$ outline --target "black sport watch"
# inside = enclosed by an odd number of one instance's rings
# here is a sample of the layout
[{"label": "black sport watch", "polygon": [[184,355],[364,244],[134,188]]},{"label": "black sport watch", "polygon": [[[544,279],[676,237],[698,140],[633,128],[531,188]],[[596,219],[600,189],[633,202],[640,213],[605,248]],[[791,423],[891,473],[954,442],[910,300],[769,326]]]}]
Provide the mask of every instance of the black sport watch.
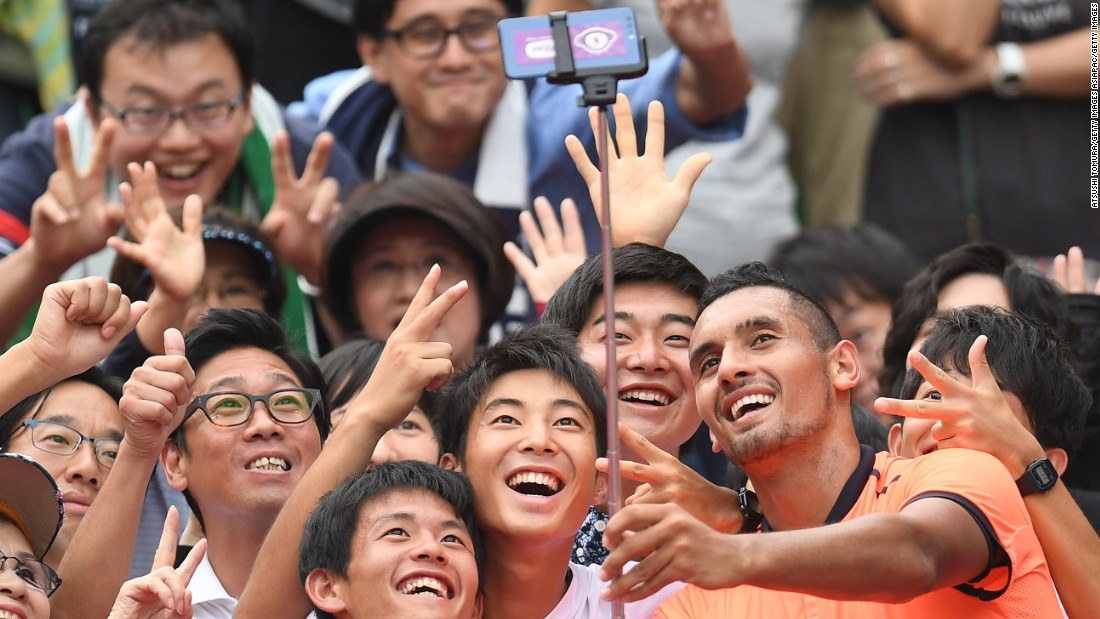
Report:
[{"label": "black sport watch", "polygon": [[1040,458],[1028,465],[1023,475],[1016,480],[1016,484],[1022,496],[1027,496],[1031,494],[1045,492],[1051,489],[1056,483],[1058,479],[1058,474],[1051,462],[1046,458]]}]

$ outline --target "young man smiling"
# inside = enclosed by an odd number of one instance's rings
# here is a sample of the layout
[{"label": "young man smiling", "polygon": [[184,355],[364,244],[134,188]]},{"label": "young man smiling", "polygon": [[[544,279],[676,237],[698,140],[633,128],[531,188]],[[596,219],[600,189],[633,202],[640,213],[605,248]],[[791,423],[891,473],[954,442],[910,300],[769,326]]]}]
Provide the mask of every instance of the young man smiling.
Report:
[{"label": "young man smiling", "polygon": [[[295,110],[327,126],[353,154],[366,178],[381,178],[392,170],[427,170],[452,176],[469,185],[480,200],[497,209],[514,233],[519,233],[517,218],[535,196],[545,195],[555,206],[568,196],[578,201],[589,248],[599,247],[599,228],[584,185],[561,146],[566,134],[587,134],[587,115],[575,106],[579,87],[556,87],[542,80],[510,81],[505,77],[496,22],[523,13],[519,0],[357,0],[353,23],[359,34],[358,47],[365,66],[356,73],[343,72],[320,78],[306,87],[305,104]],[[662,100],[668,113],[668,149],[691,139],[713,141],[739,138],[746,118],[743,103],[752,82],[746,59],[730,29],[724,3],[660,1],[664,25],[681,50],[652,60],[646,77],[621,82],[620,90],[636,101]],[[590,135],[583,138],[590,150],[595,145]]]},{"label": "young man smiling", "polygon": [[[726,535],[715,531],[677,505],[630,505],[610,520],[604,539],[615,549],[604,563],[604,576],[611,580],[605,597],[640,598],[670,581],[683,580],[693,584],[660,607],[659,617],[792,616],[978,616],[1051,617],[1061,613],[1048,570],[1028,515],[1008,473],[992,456],[966,450],[941,450],[914,460],[900,459],[859,446],[851,423],[850,392],[860,379],[858,356],[852,343],[842,340],[825,308],[779,279],[760,263],[751,263],[715,277],[703,298],[690,349],[700,412],[730,459],[744,469],[752,479],[764,518],[760,535]],[[632,572],[620,573],[626,560],[644,557]]]},{"label": "young man smiling", "polygon": [[[321,178],[333,175],[346,188],[358,182],[358,173],[348,155],[308,122],[286,117],[268,93],[254,83],[255,52],[250,27],[238,5],[230,0],[121,0],[106,4],[89,25],[82,53],[82,89],[75,103],[32,120],[25,132],[11,137],[0,151],[0,239],[5,291],[14,291],[0,313],[0,336],[6,341],[35,300],[25,290],[41,290],[72,266],[95,254],[82,268],[92,274],[107,275],[113,253],[101,251],[123,221],[118,184],[129,177],[128,164],[151,162],[156,165],[158,188],[169,208],[179,207],[188,195],[198,194],[206,204],[225,203],[256,223],[263,218],[278,253],[300,272],[318,284],[320,251],[302,250],[303,241],[315,242],[325,219],[325,205],[337,198],[337,182]],[[273,152],[294,163],[272,167]],[[316,169],[299,179],[305,168]]]}]

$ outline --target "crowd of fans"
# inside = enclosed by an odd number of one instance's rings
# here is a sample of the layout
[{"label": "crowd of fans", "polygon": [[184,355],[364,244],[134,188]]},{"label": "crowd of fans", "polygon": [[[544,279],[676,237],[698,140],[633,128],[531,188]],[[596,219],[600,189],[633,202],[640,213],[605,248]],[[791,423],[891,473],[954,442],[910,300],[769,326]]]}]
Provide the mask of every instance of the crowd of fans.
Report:
[{"label": "crowd of fans", "polygon": [[[0,147],[0,385],[0,618],[281,617],[604,618],[620,607],[628,618],[797,617],[1095,617],[1100,609],[1100,223],[1086,196],[1087,3],[1080,0],[908,0],[759,2],[747,0],[304,0],[276,8],[232,0],[113,0],[61,6],[0,2],[0,26],[30,48],[46,113],[0,125],[14,131]],[[635,8],[652,48],[647,75],[619,83],[606,152],[598,152],[599,112],[575,107],[577,87],[505,78],[497,23],[504,18],[624,6]],[[882,112],[877,126],[838,102],[856,93]],[[352,46],[363,65],[330,72]],[[610,223],[611,252],[600,254],[601,225]],[[862,27],[873,10],[886,35]],[[843,127],[843,139],[807,125]]]}]

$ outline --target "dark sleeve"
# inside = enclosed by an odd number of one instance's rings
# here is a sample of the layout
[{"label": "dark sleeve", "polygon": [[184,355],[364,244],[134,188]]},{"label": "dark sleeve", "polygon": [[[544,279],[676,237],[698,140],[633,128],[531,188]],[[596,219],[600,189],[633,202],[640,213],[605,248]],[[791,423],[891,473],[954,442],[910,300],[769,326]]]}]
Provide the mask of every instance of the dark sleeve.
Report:
[{"label": "dark sleeve", "polygon": [[141,366],[153,354],[143,346],[135,330],[123,338],[116,347],[101,364],[101,368],[109,375],[118,377],[124,381],[129,379],[133,370]]},{"label": "dark sleeve", "polygon": [[[308,120],[284,115],[290,140],[292,159],[298,175],[303,171],[311,149],[313,141],[320,130]],[[336,179],[340,184],[340,190],[341,196],[345,196],[362,182],[356,163],[350,153],[337,139],[333,145],[326,170],[326,174]]]},{"label": "dark sleeve", "polygon": [[0,254],[6,255],[22,244],[28,238],[32,204],[47,190],[49,177],[55,169],[53,120],[59,113],[40,115],[32,119],[25,130],[9,137],[0,148]]}]

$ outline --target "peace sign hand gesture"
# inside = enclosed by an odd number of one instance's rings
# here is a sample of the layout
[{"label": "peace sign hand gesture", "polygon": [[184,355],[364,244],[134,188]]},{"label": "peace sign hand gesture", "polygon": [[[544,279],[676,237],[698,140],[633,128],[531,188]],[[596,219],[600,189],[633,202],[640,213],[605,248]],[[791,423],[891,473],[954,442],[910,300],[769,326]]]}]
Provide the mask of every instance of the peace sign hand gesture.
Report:
[{"label": "peace sign hand gesture", "polygon": [[155,619],[184,618],[189,619],[193,616],[191,604],[191,593],[186,588],[205,553],[207,541],[203,539],[195,545],[179,568],[173,568],[179,520],[179,513],[174,506],[169,508],[151,572],[147,575],[128,581],[122,586],[108,619]]},{"label": "peace sign hand gesture", "polygon": [[324,131],[316,137],[302,176],[298,177],[293,167],[288,134],[281,130],[274,138],[272,167],[275,181],[275,197],[270,210],[261,223],[261,230],[268,236],[276,253],[311,282],[319,283],[322,268],[324,247],[321,241],[325,224],[338,209],[339,182],[334,178],[324,176],[333,143],[333,135]]},{"label": "peace sign hand gesture", "polygon": [[54,119],[56,171],[51,174],[46,192],[36,200],[32,207],[31,222],[31,235],[39,252],[38,261],[59,273],[78,261],[104,248],[107,238],[118,230],[123,218],[120,205],[107,203],[105,191],[109,149],[118,125],[112,118],[105,119],[97,130],[90,164],[87,170],[78,172],[73,154],[68,126],[64,117]]}]

